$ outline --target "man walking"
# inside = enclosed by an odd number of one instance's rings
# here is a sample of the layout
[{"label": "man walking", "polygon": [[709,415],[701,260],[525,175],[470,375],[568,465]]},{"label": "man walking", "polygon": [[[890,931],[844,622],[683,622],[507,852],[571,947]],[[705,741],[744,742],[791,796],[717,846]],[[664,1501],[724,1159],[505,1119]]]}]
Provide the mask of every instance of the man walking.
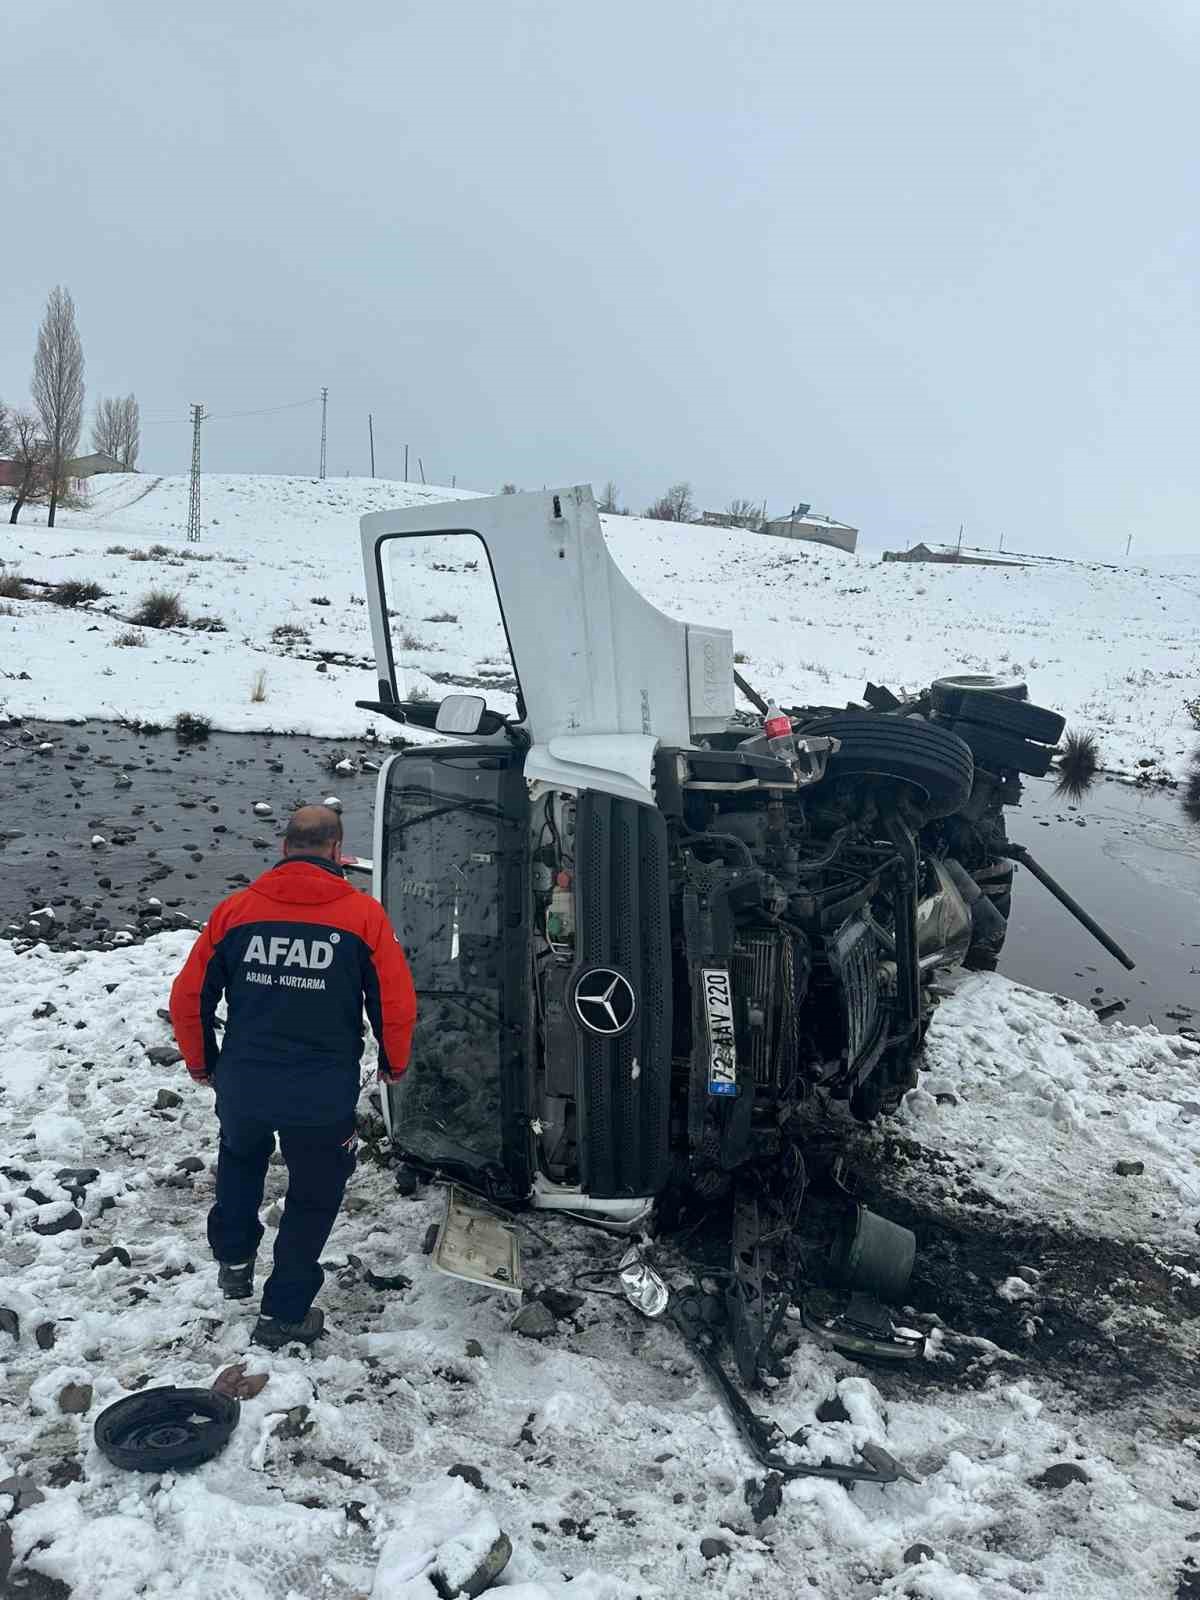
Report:
[{"label": "man walking", "polygon": [[[294,1340],[309,1344],[323,1332],[323,1313],[312,1305],[324,1279],[319,1263],[355,1162],[363,1006],[378,1042],[380,1078],[396,1082],[407,1065],[416,1008],[411,973],[383,906],[345,881],[341,867],[342,819],[330,807],[305,805],[291,817],[285,834],[282,862],[216,907],[172,987],[169,1012],[191,1079],[215,1087],[220,1136],[215,1203],[208,1217],[208,1236],[226,1299],[252,1295],[256,1253],[264,1231],[258,1215],[276,1134],[289,1172],[289,1185],[253,1340],[274,1349]],[[219,1047],[214,1018],[222,994],[228,1003],[224,1040]]]}]

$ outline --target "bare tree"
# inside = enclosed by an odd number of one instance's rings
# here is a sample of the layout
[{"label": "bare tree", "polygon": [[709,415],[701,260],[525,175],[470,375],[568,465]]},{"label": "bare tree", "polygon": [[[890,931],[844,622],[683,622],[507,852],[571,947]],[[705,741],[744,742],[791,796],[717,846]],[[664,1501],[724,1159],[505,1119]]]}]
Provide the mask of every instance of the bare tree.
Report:
[{"label": "bare tree", "polygon": [[91,432],[92,447],[96,451],[109,456],[131,471],[135,467],[140,443],[140,414],[136,397],[131,394],[123,397],[111,398],[106,397],[98,401]]},{"label": "bare tree", "polygon": [[619,488],[613,480],[609,480],[604,486],[598,508],[599,512],[618,515],[626,514],[619,505]]},{"label": "bare tree", "polygon": [[690,522],[695,519],[696,509],[692,496],[691,484],[684,482],[680,482],[673,485],[645,511],[645,515],[650,518],[669,521]]},{"label": "bare tree", "polygon": [[502,484],[501,494],[508,495],[516,494],[518,491],[517,484],[509,482]]},{"label": "bare tree", "polygon": [[735,497],[726,507],[723,514],[728,526],[756,529],[761,525],[762,519],[761,508],[759,504],[745,497]]},{"label": "bare tree", "polygon": [[30,411],[18,411],[11,414],[11,445],[12,458],[20,469],[21,474],[9,523],[16,524],[21,511],[28,500],[36,497],[45,484],[45,468],[48,454],[46,443],[39,431],[38,420]]},{"label": "bare tree", "polygon": [[77,450],[82,420],[84,359],[71,295],[61,286],[56,286],[50,293],[38,337],[31,389],[46,445],[50,484],[48,526],[54,527],[57,505],[63,489],[66,465]]},{"label": "bare tree", "polygon": [[117,458],[126,469],[131,471],[135,470],[140,448],[140,409],[135,395],[131,393],[121,400],[121,420],[122,424],[120,441],[121,449]]},{"label": "bare tree", "polygon": [[7,459],[12,448],[12,415],[9,409],[1,399],[0,402],[0,458]]}]

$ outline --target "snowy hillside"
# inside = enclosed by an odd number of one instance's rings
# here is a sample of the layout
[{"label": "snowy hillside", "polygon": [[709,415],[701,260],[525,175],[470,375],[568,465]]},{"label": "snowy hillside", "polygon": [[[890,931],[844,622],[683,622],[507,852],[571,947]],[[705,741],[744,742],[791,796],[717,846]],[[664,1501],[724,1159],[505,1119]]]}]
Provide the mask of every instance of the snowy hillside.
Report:
[{"label": "snowy hillside", "polygon": [[[212,476],[203,479],[203,541],[186,545],[187,479],[121,476],[97,481],[88,510],[62,514],[56,531],[37,526],[30,515],[0,543],[5,572],[50,584],[69,578],[100,583],[107,596],[83,610],[66,611],[38,600],[10,602],[13,615],[0,615],[0,705],[15,713],[54,717],[119,714],[164,722],[181,710],[203,710],[223,729],[273,728],[339,736],[361,734],[369,719],[352,704],[375,693],[356,525],[364,512],[468,495],[467,491],[374,480]],[[1108,767],[1127,771],[1144,759],[1178,774],[1197,741],[1183,701],[1200,690],[1195,618],[1200,607],[1200,562],[1174,562],[1161,571],[1060,563],[1014,570],[894,564],[756,534],[605,517],[606,534],[616,559],[638,587],[662,609],[691,620],[732,626],[747,678],[786,701],[835,703],[860,696],[867,680],[916,688],[947,670],[1021,672],[1035,699],[1063,710],[1071,727],[1097,731]],[[439,607],[399,653],[413,688],[434,692],[457,677],[472,678],[479,657],[478,618],[463,612],[441,621]],[[114,646],[139,598],[154,586],[178,591],[190,616],[217,616],[227,631],[144,630],[141,646]],[[271,637],[280,626],[305,630],[288,641]],[[167,553],[134,560],[157,542]]]}]

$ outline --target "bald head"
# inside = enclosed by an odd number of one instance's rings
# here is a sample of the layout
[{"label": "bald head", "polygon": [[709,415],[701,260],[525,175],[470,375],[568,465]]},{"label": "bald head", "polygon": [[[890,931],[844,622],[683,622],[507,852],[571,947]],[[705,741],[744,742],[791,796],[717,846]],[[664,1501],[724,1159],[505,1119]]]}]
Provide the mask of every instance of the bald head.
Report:
[{"label": "bald head", "polygon": [[335,861],[339,859],[343,833],[341,816],[330,807],[323,805],[305,805],[295,811],[288,823],[284,838],[284,856],[303,855],[324,857]]}]

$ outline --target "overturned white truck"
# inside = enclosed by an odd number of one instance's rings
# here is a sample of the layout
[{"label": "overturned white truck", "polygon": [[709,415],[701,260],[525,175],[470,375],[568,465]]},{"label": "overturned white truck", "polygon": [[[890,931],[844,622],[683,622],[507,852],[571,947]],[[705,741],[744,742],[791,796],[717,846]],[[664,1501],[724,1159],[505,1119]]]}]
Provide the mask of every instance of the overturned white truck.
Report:
[{"label": "overturned white truck", "polygon": [[[589,489],[437,503],[363,518],[362,539],[378,674],[378,700],[362,704],[407,726],[416,740],[381,771],[374,846],[375,886],[408,952],[421,1007],[409,1071],[384,1105],[393,1146],[405,1163],[505,1206],[558,1209],[627,1230],[641,1226],[658,1200],[722,1215],[732,1255],[725,1309],[743,1379],[771,1365],[771,1289],[795,1299],[816,1271],[843,1285],[852,1304],[822,1331],[844,1347],[888,1357],[914,1353],[874,1300],[904,1290],[912,1239],[848,1197],[836,1162],[815,1171],[809,1141],[814,1109],[834,1097],[863,1119],[894,1105],[914,1082],[937,969],[958,961],[993,966],[1005,932],[1013,869],[1002,809],[1020,796],[1019,772],[1045,772],[1064,722],[1028,701],[1023,684],[950,678],[905,701],[872,686],[863,706],[790,708],[784,718],[738,678],[755,710],[737,713],[732,635],[665,616],[637,592],[612,560]],[[466,1207],[442,1234],[444,1264],[505,1288],[520,1285],[513,1236]],[[446,617],[470,633],[470,656],[447,662],[445,699],[405,695],[403,656],[421,630]],[[693,1304],[680,1323],[696,1339],[703,1308]]]}]

